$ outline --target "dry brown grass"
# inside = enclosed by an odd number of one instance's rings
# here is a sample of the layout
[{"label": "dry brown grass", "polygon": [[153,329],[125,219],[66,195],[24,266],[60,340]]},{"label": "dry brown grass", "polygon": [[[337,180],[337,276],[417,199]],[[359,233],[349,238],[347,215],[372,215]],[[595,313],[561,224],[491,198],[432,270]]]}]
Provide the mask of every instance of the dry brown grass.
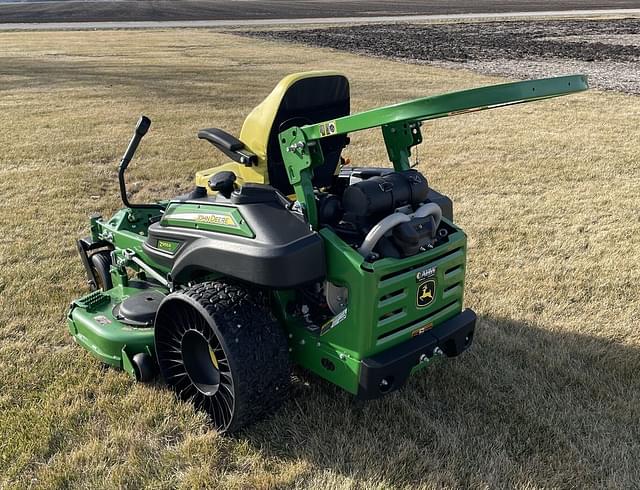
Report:
[{"label": "dry brown grass", "polygon": [[[107,214],[119,207],[115,166],[139,113],[148,113],[155,122],[132,166],[131,181],[139,183],[138,199],[171,195],[188,185],[195,170],[223,161],[211,147],[195,138],[196,129],[215,125],[237,132],[244,116],[285,73],[316,68],[338,68],[351,78],[355,109],[497,81],[483,76],[239,38],[199,29],[162,32],[0,33],[0,173],[3,186],[0,229],[0,487],[254,487],[349,488],[520,487],[636,487],[640,481],[640,379],[639,290],[640,224],[637,193],[640,183],[640,97],[597,92],[438,121],[425,127],[419,159],[433,186],[454,197],[457,220],[470,237],[466,304],[478,310],[480,321],[473,350],[458,359],[441,363],[412,379],[406,390],[360,407],[346,394],[317,380],[296,383],[290,403],[276,415],[236,438],[220,438],[189,405],[179,403],[161,386],[135,385],[121,372],[106,370],[70,340],[64,320],[66,304],[85,290],[73,240],[87,231],[87,214],[97,210]],[[357,137],[348,153],[357,164],[382,164],[385,158],[377,131]]]}]

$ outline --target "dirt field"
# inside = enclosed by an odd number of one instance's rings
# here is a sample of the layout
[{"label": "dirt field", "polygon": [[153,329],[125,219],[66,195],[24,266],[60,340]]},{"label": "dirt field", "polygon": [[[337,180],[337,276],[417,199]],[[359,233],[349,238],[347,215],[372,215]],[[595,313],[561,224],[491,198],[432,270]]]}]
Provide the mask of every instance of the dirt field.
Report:
[{"label": "dirt field", "polygon": [[576,73],[587,74],[593,87],[640,94],[640,19],[483,22],[416,25],[401,24],[360,26],[297,30],[289,29],[250,31],[247,35],[284,40],[419,63],[428,63],[455,68],[463,67],[484,73],[501,75],[517,78],[531,78]]},{"label": "dirt field", "polygon": [[[405,390],[378,401],[357,406],[348,395],[313,378],[295,382],[290,402],[270,419],[233,438],[221,438],[190,405],[178,402],[161,384],[136,385],[124,374],[104,367],[71,341],[64,319],[68,302],[86,291],[73,240],[88,233],[88,215],[96,210],[107,216],[120,206],[115,168],[140,112],[153,118],[153,125],[130,169],[138,200],[174,196],[191,185],[194,171],[224,161],[209,145],[196,139],[198,128],[218,126],[237,133],[244,117],[286,73],[319,68],[340,69],[351,78],[354,111],[410,98],[503,81],[495,77],[261,40],[254,40],[202,30],[0,33],[0,180],[3,186],[0,229],[0,488],[425,488],[635,488],[640,480],[640,323],[640,222],[638,218],[640,98],[619,93],[593,91],[579,95],[434,121],[424,126],[419,165],[433,186],[453,197],[457,222],[468,234],[470,247],[465,301],[480,317],[474,348],[460,358],[435,365],[411,380]],[[354,136],[346,154],[357,165],[382,165],[386,159],[378,130]]]},{"label": "dirt field", "polygon": [[0,4],[0,22],[60,22],[192,20],[229,19],[262,19],[320,17],[340,17],[394,15],[447,14],[488,12],[492,13],[541,11],[548,10],[638,8],[637,0],[479,0],[474,1],[464,0],[403,0],[391,2],[380,0],[365,1],[361,0],[298,0],[294,2],[282,0],[182,0],[178,2],[169,0],[77,1],[53,1]]}]

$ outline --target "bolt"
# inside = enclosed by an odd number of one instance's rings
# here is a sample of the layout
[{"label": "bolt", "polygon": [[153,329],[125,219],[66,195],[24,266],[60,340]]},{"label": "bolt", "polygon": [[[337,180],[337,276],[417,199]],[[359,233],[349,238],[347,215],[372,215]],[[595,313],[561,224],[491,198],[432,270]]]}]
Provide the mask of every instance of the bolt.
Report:
[{"label": "bolt", "polygon": [[388,386],[389,383],[388,382],[386,379],[383,379],[380,383],[380,385],[385,387]]},{"label": "bolt", "polygon": [[305,147],[305,143],[303,141],[299,141],[289,146],[287,149],[288,152],[295,152],[304,148]]},{"label": "bolt", "polygon": [[426,354],[422,354],[419,359],[419,363],[424,363],[428,361],[429,359],[427,355]]},{"label": "bolt", "polygon": [[318,341],[316,344],[317,347],[320,347],[321,345],[320,341],[319,343]]},{"label": "bolt", "polygon": [[435,356],[436,355],[439,356],[443,356],[444,354],[444,353],[440,347],[436,347],[433,352]]},{"label": "bolt", "polygon": [[339,356],[340,360],[344,360],[342,361],[346,360],[347,356],[343,353],[340,353]]},{"label": "bolt", "polygon": [[301,340],[300,341],[300,345],[305,345],[305,340],[303,339]]},{"label": "bolt", "polygon": [[293,334],[290,333],[289,336],[290,339],[293,338]]}]

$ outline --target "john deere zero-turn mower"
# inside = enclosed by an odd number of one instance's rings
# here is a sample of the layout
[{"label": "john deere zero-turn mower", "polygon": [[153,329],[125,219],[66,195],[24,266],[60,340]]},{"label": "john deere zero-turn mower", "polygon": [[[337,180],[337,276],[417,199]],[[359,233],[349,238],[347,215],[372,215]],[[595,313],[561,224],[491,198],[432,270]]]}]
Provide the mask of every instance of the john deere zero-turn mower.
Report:
[{"label": "john deere zero-turn mower", "polygon": [[[245,120],[239,139],[217,128],[199,130],[198,135],[228,156],[231,162],[196,174],[196,188],[187,195],[151,204],[131,204],[127,196],[124,173],[139,143],[151,124],[143,115],[119,167],[120,192],[125,207],[107,220],[95,214],[90,221],[90,235],[76,242],[92,292],[72,303],[68,316],[69,330],[78,343],[104,362],[122,368],[143,382],[154,377],[157,368],[168,385],[182,398],[205,410],[219,430],[234,431],[276,408],[286,396],[291,364],[297,364],[364,400],[378,397],[403,386],[409,375],[439,356],[455,357],[471,346],[477,315],[463,307],[466,249],[466,235],[454,223],[451,199],[428,187],[426,178],[410,165],[411,148],[421,142],[422,121],[577,92],[588,88],[582,75],[498,85],[415,100],[350,115],[349,83],[344,76],[331,72],[310,72],[287,76]],[[349,141],[348,134],[380,126],[392,168],[353,167],[340,156]]]}]

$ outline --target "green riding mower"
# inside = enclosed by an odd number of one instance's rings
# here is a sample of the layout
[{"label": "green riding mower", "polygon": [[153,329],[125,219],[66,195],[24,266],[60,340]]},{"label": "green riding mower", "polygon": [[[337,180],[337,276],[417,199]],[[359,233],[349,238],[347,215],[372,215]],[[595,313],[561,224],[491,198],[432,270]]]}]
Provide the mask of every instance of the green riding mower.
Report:
[{"label": "green riding mower", "polygon": [[[288,75],[246,119],[238,138],[216,128],[199,130],[198,137],[211,143],[231,160],[227,164],[196,173],[196,185],[189,194],[151,204],[129,203],[124,173],[151,121],[142,116],[118,170],[123,208],[107,220],[96,214],[90,220],[90,235],[76,242],[92,292],[71,303],[67,324],[74,339],[101,361],[125,370],[141,382],[155,378],[157,372],[178,395],[206,411],[220,431],[234,431],[273,411],[286,398],[292,365],[296,364],[364,400],[379,397],[400,388],[410,375],[438,357],[454,357],[471,347],[477,315],[463,306],[467,236],[454,222],[451,199],[429,187],[426,178],[410,165],[411,148],[422,142],[421,124],[427,120],[567,94],[587,89],[586,79],[581,75],[497,85],[414,100],[350,115],[349,80],[338,73],[322,71]],[[352,166],[340,155],[354,132],[380,126],[392,168]]]}]

